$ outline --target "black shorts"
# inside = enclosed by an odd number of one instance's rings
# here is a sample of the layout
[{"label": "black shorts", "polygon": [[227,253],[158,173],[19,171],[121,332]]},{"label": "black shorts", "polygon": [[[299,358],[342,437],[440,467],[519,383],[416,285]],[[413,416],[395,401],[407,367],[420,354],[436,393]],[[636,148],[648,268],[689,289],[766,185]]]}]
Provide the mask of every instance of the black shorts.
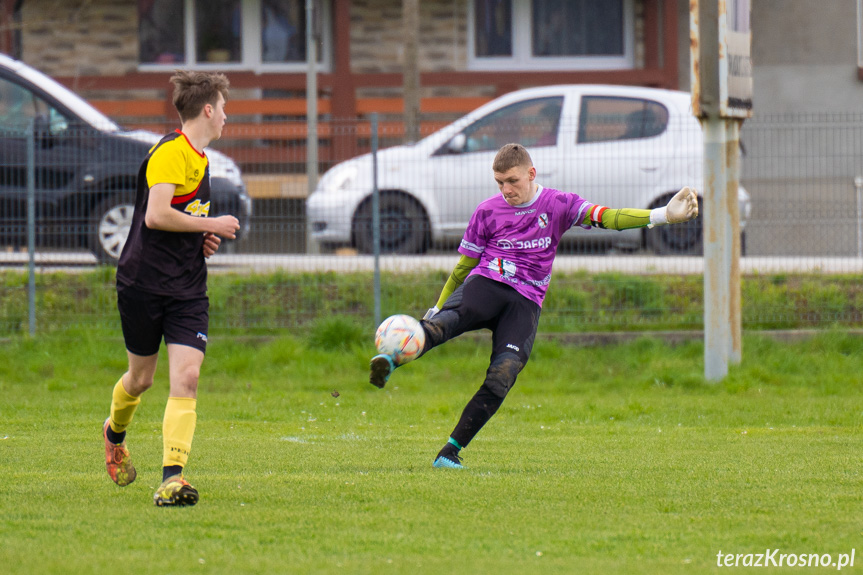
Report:
[{"label": "black shorts", "polygon": [[127,350],[135,355],[149,356],[157,353],[163,337],[166,344],[179,344],[195,348],[205,353],[206,349],[209,315],[208,316],[209,301],[206,295],[193,299],[177,299],[170,296],[158,295],[142,291],[126,286],[118,285],[117,290],[122,329]]},{"label": "black shorts", "polygon": [[506,353],[516,354],[524,365],[529,359],[534,342],[541,310],[540,306],[524,297],[507,284],[480,276],[470,276],[447,300],[439,313],[431,321],[423,322],[427,335],[426,351],[465,332],[481,329],[488,329],[492,331],[493,348],[492,357]]}]

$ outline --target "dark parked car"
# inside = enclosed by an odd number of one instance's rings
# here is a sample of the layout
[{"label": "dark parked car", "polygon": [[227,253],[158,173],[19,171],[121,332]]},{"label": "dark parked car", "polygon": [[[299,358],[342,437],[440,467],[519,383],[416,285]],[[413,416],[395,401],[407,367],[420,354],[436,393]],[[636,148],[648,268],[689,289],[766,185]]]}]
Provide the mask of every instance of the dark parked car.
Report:
[{"label": "dark parked car", "polygon": [[[28,133],[31,128],[34,134],[33,160],[36,215],[36,241],[41,246],[68,248],[87,247],[102,263],[116,263],[125,242],[132,216],[138,170],[143,159],[161,135],[145,131],[125,131],[74,93],[40,72],[18,61],[0,55],[0,245],[23,246],[27,241],[27,207]],[[236,241],[248,234],[252,203],[246,192],[237,165],[224,154],[209,149],[212,210],[209,215],[233,214],[241,220],[241,230]]]}]

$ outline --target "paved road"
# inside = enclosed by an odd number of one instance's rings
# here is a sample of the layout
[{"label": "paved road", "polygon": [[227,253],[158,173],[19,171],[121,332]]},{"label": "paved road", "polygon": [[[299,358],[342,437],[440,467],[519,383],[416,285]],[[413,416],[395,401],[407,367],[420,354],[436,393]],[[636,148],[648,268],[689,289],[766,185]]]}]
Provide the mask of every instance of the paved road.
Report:
[{"label": "paved road", "polygon": [[[374,258],[370,256],[349,255],[345,256],[332,255],[274,254],[218,254],[209,260],[209,268],[212,273],[228,272],[244,270],[259,272],[282,270],[301,272],[333,271],[338,272],[361,272],[374,270]],[[703,258],[641,255],[600,255],[596,256],[557,256],[554,269],[558,274],[582,271],[590,273],[607,272],[620,272],[638,274],[702,274],[704,267]],[[741,258],[741,272],[747,274],[816,272],[835,274],[863,274],[863,259],[853,257],[783,256],[760,256]],[[381,271],[410,272],[421,270],[434,270],[451,271],[458,258],[458,254],[445,255],[382,256],[379,263]],[[40,271],[75,270],[86,271],[96,268],[96,260],[89,252],[38,252],[35,259]],[[27,269],[29,254],[18,252],[0,252],[0,269]]]}]

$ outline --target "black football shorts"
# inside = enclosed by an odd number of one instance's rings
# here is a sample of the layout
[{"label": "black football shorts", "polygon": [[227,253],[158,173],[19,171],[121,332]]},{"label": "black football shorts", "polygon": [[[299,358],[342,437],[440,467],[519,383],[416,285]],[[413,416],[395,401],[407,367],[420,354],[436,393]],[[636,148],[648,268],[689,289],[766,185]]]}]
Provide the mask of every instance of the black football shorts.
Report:
[{"label": "black football shorts", "polygon": [[193,299],[177,299],[170,296],[159,295],[137,290],[133,287],[117,285],[118,304],[125,344],[128,351],[138,356],[149,356],[157,353],[163,337],[166,344],[176,344],[190,346],[205,353],[206,349],[209,317],[208,311],[209,301],[206,295]]}]

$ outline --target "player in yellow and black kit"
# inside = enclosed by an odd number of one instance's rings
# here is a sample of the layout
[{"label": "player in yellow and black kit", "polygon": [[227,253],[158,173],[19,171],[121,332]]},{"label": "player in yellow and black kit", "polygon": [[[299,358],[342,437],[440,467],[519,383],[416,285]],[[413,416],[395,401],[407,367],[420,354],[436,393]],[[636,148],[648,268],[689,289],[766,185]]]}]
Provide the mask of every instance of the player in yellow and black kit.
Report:
[{"label": "player in yellow and black kit", "polygon": [[206,348],[208,328],[207,270],[205,259],[217,251],[222,237],[233,239],[240,225],[236,217],[227,215],[209,219],[210,202],[209,163],[203,148],[219,137],[226,120],[224,109],[229,82],[223,74],[196,72],[178,72],[170,79],[174,86],[173,102],[180,116],[183,128],[166,136],[150,150],[139,171],[135,210],[129,235],[118,264],[117,275],[118,304],[129,364],[128,370],[114,386],[110,414],[103,426],[107,471],[114,482],[121,486],[129,485],[137,477],[125,441],[126,430],[140,401],[141,394],[152,386],[161,342],[164,337],[167,348],[170,378],[170,392],[163,419],[163,473],[162,482],[153,497],[158,506],[193,505],[198,501],[198,491],[184,479],[183,471],[188,459],[196,423],[196,404],[198,379]]}]

